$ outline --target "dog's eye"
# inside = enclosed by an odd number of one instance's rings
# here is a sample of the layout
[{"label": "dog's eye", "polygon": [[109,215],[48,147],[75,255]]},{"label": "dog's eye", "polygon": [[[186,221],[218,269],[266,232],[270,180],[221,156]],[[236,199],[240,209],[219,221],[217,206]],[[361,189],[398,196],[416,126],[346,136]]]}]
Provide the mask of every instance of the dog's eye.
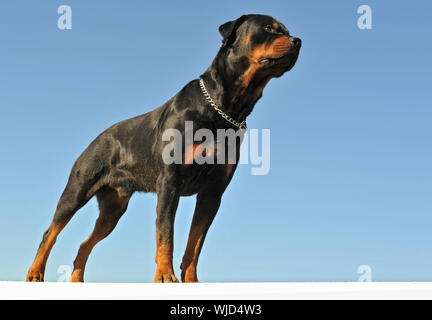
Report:
[{"label": "dog's eye", "polygon": [[274,30],[273,26],[269,25],[265,25],[267,26],[264,26],[264,30],[271,33],[271,32],[275,31]]}]

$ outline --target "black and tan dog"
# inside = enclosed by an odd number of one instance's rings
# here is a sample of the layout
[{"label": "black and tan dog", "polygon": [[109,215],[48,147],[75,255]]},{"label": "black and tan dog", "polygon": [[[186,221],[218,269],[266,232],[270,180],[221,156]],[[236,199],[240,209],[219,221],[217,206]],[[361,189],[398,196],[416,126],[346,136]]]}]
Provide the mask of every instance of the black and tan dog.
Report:
[{"label": "black and tan dog", "polygon": [[[173,226],[179,197],[197,194],[196,206],[186,249],[181,266],[181,280],[185,282],[197,282],[196,267],[206,234],[219,208],[221,198],[235,171],[237,164],[181,164],[166,164],[162,158],[163,149],[169,143],[162,139],[163,132],[171,128],[179,130],[184,137],[186,121],[193,121],[193,131],[204,127],[214,132],[218,129],[238,129],[244,127],[245,120],[262,94],[263,89],[271,78],[279,77],[295,65],[301,45],[301,40],[290,35],[284,25],[269,16],[259,15],[245,15],[236,20],[228,22],[219,27],[223,43],[214,61],[201,77],[202,83],[198,79],[190,82],[174,97],[156,110],[134,118],[117,123],[98,136],[81,155],[74,164],[66,187],[58,203],[52,223],[44,234],[33,264],[28,272],[27,281],[43,281],[46,262],[58,235],[77,211],[96,195],[99,205],[100,213],[90,237],[80,246],[74,265],[71,282],[80,282],[84,281],[84,269],[90,252],[97,243],[110,234],[127,208],[129,200],[135,191],[157,193],[157,209],[156,230],[157,244],[156,259],[157,267],[155,282],[177,282],[172,263],[173,251]],[[195,157],[195,148],[182,150],[183,160]],[[238,161],[238,151],[240,143],[236,143]],[[218,106],[221,112],[216,111],[214,106]]]}]

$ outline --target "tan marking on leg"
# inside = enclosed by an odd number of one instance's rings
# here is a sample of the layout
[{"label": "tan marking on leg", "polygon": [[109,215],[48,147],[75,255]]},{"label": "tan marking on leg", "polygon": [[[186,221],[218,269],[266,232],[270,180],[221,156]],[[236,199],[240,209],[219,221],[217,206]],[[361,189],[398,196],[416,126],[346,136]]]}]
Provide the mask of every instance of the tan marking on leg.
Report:
[{"label": "tan marking on leg", "polygon": [[[111,233],[124,211],[131,197],[121,197],[116,190],[109,189],[112,191],[105,191],[104,198],[101,199],[99,203],[100,209],[100,214],[96,222],[94,229],[88,239],[84,242],[81,245],[74,263],[74,269],[71,278],[71,282],[84,282],[84,273],[86,264],[89,256],[95,245]],[[111,212],[107,212],[110,210],[115,210]]]},{"label": "tan marking on leg", "polygon": [[[170,237],[170,240],[165,237],[161,230],[161,226],[157,224],[156,227],[156,246],[157,244],[155,260],[157,264],[156,272],[154,282],[159,282],[163,283],[168,282],[178,282],[178,280],[175,276],[172,263],[173,255],[173,233]],[[156,208],[158,217],[160,213],[159,202]]]},{"label": "tan marking on leg", "polygon": [[[172,244],[161,243],[161,241],[158,241],[157,248],[156,259],[157,267],[154,282],[178,282],[178,280],[175,276],[172,263],[173,253],[173,248]],[[158,235],[158,240],[160,237]]]},{"label": "tan marking on leg", "polygon": [[47,261],[49,255],[52,248],[56,241],[58,235],[66,224],[62,225],[57,225],[52,223],[49,228],[38,250],[34,261],[28,272],[27,276],[26,281],[44,281],[44,274]]},{"label": "tan marking on leg", "polygon": [[187,247],[182,262],[182,281],[187,283],[194,282],[198,282],[197,274],[196,273],[199,256],[202,248],[204,236],[203,231],[205,227],[204,223],[199,225],[194,225],[190,232]]}]

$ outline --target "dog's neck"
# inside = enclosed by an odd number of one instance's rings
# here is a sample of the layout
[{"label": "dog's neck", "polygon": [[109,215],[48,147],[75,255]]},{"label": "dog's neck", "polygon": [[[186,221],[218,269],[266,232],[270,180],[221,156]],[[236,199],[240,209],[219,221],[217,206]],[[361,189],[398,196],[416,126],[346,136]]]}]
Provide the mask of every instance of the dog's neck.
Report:
[{"label": "dog's neck", "polygon": [[201,77],[203,79],[208,92],[213,100],[223,111],[236,120],[240,122],[245,120],[247,116],[251,113],[257,101],[261,98],[263,88],[269,79],[252,79],[247,86],[243,86],[243,75],[248,66],[241,65],[229,66],[225,56],[225,52],[221,49],[211,65]]}]

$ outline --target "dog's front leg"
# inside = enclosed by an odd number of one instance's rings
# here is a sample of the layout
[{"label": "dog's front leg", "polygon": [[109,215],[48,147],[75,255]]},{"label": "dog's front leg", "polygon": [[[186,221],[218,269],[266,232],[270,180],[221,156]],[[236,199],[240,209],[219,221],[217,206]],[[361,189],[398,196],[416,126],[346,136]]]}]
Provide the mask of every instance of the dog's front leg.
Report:
[{"label": "dog's front leg", "polygon": [[174,220],[179,200],[179,195],[172,183],[165,181],[161,183],[160,182],[157,194],[158,195],[157,206],[156,233],[156,238],[157,248],[155,260],[157,264],[157,268],[154,282],[178,282],[178,280],[175,276],[172,263],[173,255]]},{"label": "dog's front leg", "polygon": [[196,270],[200,253],[208,230],[217,212],[220,205],[222,195],[218,193],[209,193],[203,192],[198,194],[197,199],[196,206],[190,231],[186,250],[182,260],[182,263],[180,267],[182,270],[181,276],[182,282],[198,282],[197,274]]}]

